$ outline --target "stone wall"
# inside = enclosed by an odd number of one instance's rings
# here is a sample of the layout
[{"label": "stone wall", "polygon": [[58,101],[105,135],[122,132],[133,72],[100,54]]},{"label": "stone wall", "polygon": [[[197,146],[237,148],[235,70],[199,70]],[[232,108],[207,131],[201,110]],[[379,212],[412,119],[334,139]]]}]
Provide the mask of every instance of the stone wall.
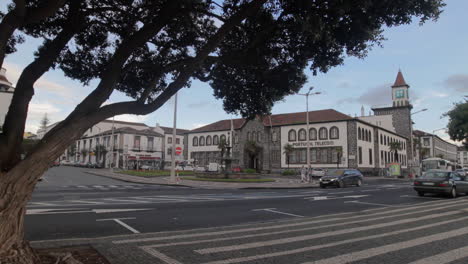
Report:
[{"label": "stone wall", "polygon": [[[347,152],[348,166],[350,168],[357,168],[358,166],[357,162],[358,157],[357,148],[357,138],[358,140],[357,133],[357,122],[355,121],[348,121],[347,124],[347,129],[348,135],[347,133],[348,154]],[[354,155],[354,159],[350,159],[349,157],[350,155]]]}]

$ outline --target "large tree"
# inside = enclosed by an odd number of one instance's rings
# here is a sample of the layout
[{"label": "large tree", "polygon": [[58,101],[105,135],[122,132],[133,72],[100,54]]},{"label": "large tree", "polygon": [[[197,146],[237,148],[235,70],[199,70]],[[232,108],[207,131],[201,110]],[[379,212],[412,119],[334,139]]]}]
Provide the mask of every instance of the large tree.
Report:
[{"label": "large tree", "polygon": [[449,118],[448,127],[447,125],[449,137],[453,140],[463,142],[464,146],[468,149],[468,102],[461,102],[455,104],[451,110],[444,115]]},{"label": "large tree", "polygon": [[[89,128],[102,120],[121,114],[148,114],[158,109],[181,88],[190,87],[190,81],[197,79],[207,83],[213,88],[215,97],[223,100],[225,111],[249,117],[268,113],[274,103],[287,95],[297,92],[306,81],[304,70],[308,69],[314,74],[327,71],[332,67],[342,64],[347,55],[362,58],[373,45],[381,43],[383,28],[406,24],[419,17],[421,22],[438,17],[443,6],[442,0],[395,0],[391,1],[371,0],[364,1],[344,0],[339,1],[319,0],[161,0],[157,1],[145,0],[13,0],[6,13],[0,15],[0,66],[7,54],[15,52],[16,45],[32,37],[43,41],[30,64],[20,74],[0,138],[0,262],[13,263],[38,263],[36,256],[24,239],[23,223],[26,204],[30,198],[37,180],[54,160]],[[22,141],[29,104],[34,94],[36,81],[51,68],[60,69],[66,77],[88,84],[95,79],[96,87],[65,119],[52,128],[22,161],[18,146]],[[104,105],[114,89],[126,93],[131,100]]]}]

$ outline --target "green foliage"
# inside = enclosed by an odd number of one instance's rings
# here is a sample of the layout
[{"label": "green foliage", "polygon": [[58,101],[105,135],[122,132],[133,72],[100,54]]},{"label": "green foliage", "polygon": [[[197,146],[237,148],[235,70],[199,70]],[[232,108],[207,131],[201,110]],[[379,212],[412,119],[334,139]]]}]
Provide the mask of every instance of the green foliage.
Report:
[{"label": "green foliage", "polygon": [[[170,175],[170,171],[156,170],[147,170],[143,171],[131,170],[126,170],[124,171],[120,171],[119,173],[133,176],[148,177],[171,176]],[[180,176],[187,175],[192,175],[195,173],[191,171],[178,171],[178,172]]]},{"label": "green foliage", "polygon": [[251,158],[257,156],[260,152],[262,148],[256,142],[252,140],[248,140],[245,145],[245,149],[248,154]]},{"label": "green foliage", "polygon": [[227,182],[246,183],[260,183],[269,182],[273,182],[276,180],[270,179],[236,179],[216,178],[207,178],[189,177],[184,177],[183,180],[202,181],[221,182]]},{"label": "green foliage", "polygon": [[246,168],[248,169],[243,169],[242,172],[245,173],[256,173],[258,172],[254,169]]},{"label": "green foliage", "polygon": [[298,174],[293,170],[284,170],[283,172],[282,170],[282,175],[285,176],[289,176]]},{"label": "green foliage", "polygon": [[401,150],[401,146],[400,142],[390,142],[389,145],[389,151],[394,153],[395,162],[396,160],[397,162],[399,158],[398,157],[398,151]]},{"label": "green foliage", "polygon": [[286,162],[289,168],[289,161],[291,153],[294,151],[294,147],[291,144],[287,143],[283,146],[284,151],[283,154],[285,154],[286,158]]},{"label": "green foliage", "polygon": [[[249,13],[245,19],[226,33],[219,44],[209,50],[209,57],[197,63],[199,67],[189,74],[194,78],[210,84],[216,98],[223,100],[224,108],[228,113],[239,113],[245,117],[268,113],[274,103],[299,90],[307,80],[304,71],[308,67],[314,75],[342,64],[346,56],[364,57],[372,46],[381,44],[384,39],[382,29],[409,23],[419,17],[421,22],[431,19],[437,19],[444,4],[442,0],[344,1],[322,1],[268,0],[259,10]],[[10,39],[7,52],[15,52],[15,46],[27,36],[44,40],[44,45],[54,40],[64,27],[73,25],[78,31],[56,59],[54,66],[62,70],[66,76],[86,84],[101,77],[106,70],[117,65],[119,61],[125,61],[124,71],[118,74],[115,88],[133,98],[138,98],[146,87],[155,87],[150,93],[149,101],[154,101],[158,94],[167,89],[174,79],[213,37],[223,23],[219,19],[226,21],[252,1],[181,1],[167,1],[88,0],[84,1],[69,1],[54,15],[37,23],[24,24]],[[141,30],[143,26],[155,33],[150,39],[133,46],[126,46],[127,40]],[[122,47],[130,47],[132,55],[124,58],[113,56],[120,52]],[[39,0],[27,1],[27,8],[42,4]],[[40,55],[43,50],[39,48],[36,55]]]},{"label": "green foliage", "polygon": [[448,127],[447,125],[449,137],[453,140],[463,142],[465,148],[468,148],[468,102],[463,102],[459,103],[456,103],[452,109],[448,112],[443,115],[449,118]]},{"label": "green foliage", "polygon": [[217,146],[220,151],[221,151],[221,157],[224,157],[224,154],[228,146],[225,138],[223,137],[221,138],[220,138],[218,146]]}]

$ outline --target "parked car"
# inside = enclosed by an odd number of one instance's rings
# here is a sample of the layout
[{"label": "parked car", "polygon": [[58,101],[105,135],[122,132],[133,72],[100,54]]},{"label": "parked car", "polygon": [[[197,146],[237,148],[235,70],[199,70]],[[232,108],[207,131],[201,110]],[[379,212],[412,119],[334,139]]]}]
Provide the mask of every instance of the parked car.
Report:
[{"label": "parked car", "polygon": [[458,169],[454,171],[457,172],[459,174],[461,175],[459,176],[465,176],[466,178],[467,174],[467,169]]},{"label": "parked car", "polygon": [[325,174],[325,170],[320,168],[312,168],[310,175],[313,178],[320,178],[324,176]]},{"label": "parked car", "polygon": [[183,166],[180,165],[176,166],[176,170],[181,171],[194,171],[195,167],[194,169],[193,165],[187,165]]},{"label": "parked car", "polygon": [[52,166],[56,167],[54,166],[60,166],[60,162],[58,161],[54,161],[52,165]]},{"label": "parked car", "polygon": [[354,169],[331,169],[326,172],[324,176],[320,178],[320,187],[325,188],[328,186],[335,186],[339,188],[342,188],[346,186],[353,185],[360,187],[363,181],[363,177],[362,173],[358,170]]},{"label": "parked car", "polygon": [[463,193],[468,193],[468,181],[466,181],[466,177],[462,176],[458,173],[447,170],[429,170],[420,177],[414,180],[413,185],[414,190],[418,193],[419,196],[424,196],[425,193],[439,193],[446,194],[453,198],[457,197],[458,194]]},{"label": "parked car", "polygon": [[97,168],[100,166],[96,163],[93,163],[89,162],[85,164],[85,167],[90,168]]},{"label": "parked car", "polygon": [[67,160],[64,160],[60,161],[60,164],[63,165],[69,165],[70,163],[71,162]]}]

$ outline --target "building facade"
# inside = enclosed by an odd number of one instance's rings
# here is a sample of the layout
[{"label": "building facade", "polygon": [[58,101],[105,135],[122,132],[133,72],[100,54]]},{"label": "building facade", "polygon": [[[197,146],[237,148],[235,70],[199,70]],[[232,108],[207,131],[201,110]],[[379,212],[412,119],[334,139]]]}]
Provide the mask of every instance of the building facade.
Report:
[{"label": "building facade", "polygon": [[458,147],[457,151],[457,155],[458,165],[459,166],[462,168],[468,168],[468,152],[467,148],[463,147]]},{"label": "building facade", "polygon": [[448,160],[452,162],[457,162],[457,153],[458,149],[457,145],[448,142],[440,138],[439,136],[422,131],[418,130],[414,130],[414,135],[417,139],[417,144],[416,149],[422,159],[438,157]]},{"label": "building facade", "polygon": [[[260,171],[277,171],[289,168],[300,168],[307,164],[307,143],[309,143],[311,167],[328,168],[344,167],[357,168],[364,172],[379,173],[390,163],[398,161],[394,154],[389,148],[390,142],[399,141],[403,149],[398,155],[398,160],[405,170],[407,163],[407,157],[406,152],[407,142],[406,138],[391,131],[352,117],[331,109],[309,112],[309,131],[307,131],[306,112],[292,113],[275,115],[249,120],[242,119],[222,120],[188,132],[188,158],[198,165],[205,166],[212,162],[220,162],[220,150],[217,146],[223,137],[232,148],[233,166],[256,169]],[[286,145],[290,146],[292,152],[288,153],[284,149]],[[252,151],[252,145],[255,146],[256,151]]]},{"label": "building facade", "polygon": [[6,76],[6,69],[2,68],[0,70],[0,126],[4,126],[3,125],[5,118],[10,106],[14,91],[14,87],[13,87],[11,82],[9,82]]}]

